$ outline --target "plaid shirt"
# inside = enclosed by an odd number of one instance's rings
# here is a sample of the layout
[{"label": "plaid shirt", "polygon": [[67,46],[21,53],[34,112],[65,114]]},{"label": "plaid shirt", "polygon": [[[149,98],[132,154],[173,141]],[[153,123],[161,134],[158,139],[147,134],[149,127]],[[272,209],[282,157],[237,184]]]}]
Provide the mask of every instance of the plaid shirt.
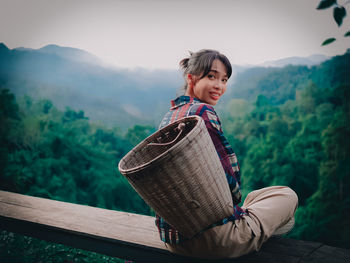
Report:
[{"label": "plaid shirt", "polygon": [[[203,103],[198,99],[187,96],[181,96],[171,102],[172,106],[161,122],[159,129],[185,116],[196,115],[200,116],[204,121],[215,147],[225,172],[226,176],[231,192],[234,205],[234,212],[231,216],[213,224],[204,229],[199,233],[197,235],[214,226],[225,224],[230,221],[233,221],[240,218],[246,212],[236,204],[241,203],[240,178],[240,171],[238,162],[235,154],[233,150],[224,135],[222,130],[220,121],[213,107],[207,104]],[[185,237],[156,214],[156,222],[160,235],[161,240],[167,243],[176,244],[187,240]]]}]

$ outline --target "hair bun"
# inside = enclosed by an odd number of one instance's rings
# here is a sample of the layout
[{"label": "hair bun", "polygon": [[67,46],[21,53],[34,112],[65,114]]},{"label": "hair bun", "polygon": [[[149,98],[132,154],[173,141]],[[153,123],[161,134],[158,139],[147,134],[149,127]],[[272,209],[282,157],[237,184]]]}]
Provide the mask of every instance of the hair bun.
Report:
[{"label": "hair bun", "polygon": [[182,69],[185,70],[188,68],[189,60],[193,57],[191,56],[195,53],[193,52],[189,50],[189,52],[188,50],[190,56],[187,58],[182,59],[179,64]]},{"label": "hair bun", "polygon": [[188,65],[190,58],[185,58],[181,60],[179,64],[182,69],[185,70],[188,66]]}]

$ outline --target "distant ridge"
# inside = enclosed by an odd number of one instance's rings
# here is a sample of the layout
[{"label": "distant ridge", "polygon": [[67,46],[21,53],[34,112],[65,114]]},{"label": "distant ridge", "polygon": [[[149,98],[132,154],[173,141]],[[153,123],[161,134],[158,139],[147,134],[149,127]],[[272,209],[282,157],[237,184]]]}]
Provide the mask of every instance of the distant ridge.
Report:
[{"label": "distant ridge", "polygon": [[29,51],[36,52],[44,54],[56,55],[69,60],[86,63],[92,64],[99,65],[101,66],[106,64],[102,61],[102,60],[88,52],[85,51],[77,48],[67,47],[63,47],[58,45],[52,44],[43,47],[39,49],[35,49],[22,47],[15,48],[12,50],[23,51]]},{"label": "distant ridge", "polygon": [[83,62],[92,64],[96,64],[100,65],[104,64],[101,59],[100,59],[96,56],[95,56],[90,53],[80,49],[69,47],[64,47],[52,44],[43,47],[37,50],[38,52],[57,55],[67,59]]},{"label": "distant ridge", "polygon": [[256,101],[258,95],[263,95],[271,104],[276,105],[282,104],[289,100],[294,100],[296,95],[297,90],[302,91],[309,83],[325,89],[331,89],[339,85],[350,85],[350,76],[349,72],[350,66],[350,53],[346,52],[345,54],[332,57],[318,65],[309,66],[303,65],[292,65],[288,62],[287,66],[261,67],[252,67],[247,69],[236,76],[232,86],[228,89],[226,98],[230,98],[243,99],[252,102]]},{"label": "distant ridge", "polygon": [[[30,51],[48,54],[56,55],[61,57],[67,59],[79,62],[87,63],[102,66],[106,66],[106,63],[96,56],[88,52],[81,49],[70,47],[65,47],[54,44],[49,44],[39,49],[35,49],[22,47],[15,48],[11,50],[24,51]],[[318,65],[327,60],[331,58],[331,57],[320,54],[316,54],[306,57],[295,56],[274,60],[267,61],[257,65],[232,65],[236,72],[241,72],[248,68],[257,67],[283,67],[289,65],[302,65],[311,66]],[[5,49],[10,50],[4,43],[0,43],[0,49]]]},{"label": "distant ridge", "polygon": [[3,51],[8,51],[9,49],[8,48],[4,43],[0,43],[0,50]]},{"label": "distant ridge", "polygon": [[285,58],[277,60],[273,60],[264,62],[265,63],[260,64],[260,66],[267,67],[283,67],[289,65],[302,65],[311,66],[318,65],[327,60],[331,58],[330,57],[323,55],[319,54],[315,54],[307,57],[299,57],[297,56]]},{"label": "distant ridge", "polygon": [[36,49],[21,47],[19,47],[12,50],[21,51],[38,51]]},{"label": "distant ridge", "polygon": [[[28,95],[34,99],[50,99],[59,109],[63,109],[67,106],[76,110],[83,110],[90,119],[111,126],[117,125],[126,129],[136,124],[151,124],[158,125],[163,115],[168,109],[170,100],[175,98],[178,90],[183,84],[183,79],[179,70],[148,70],[144,68],[135,69],[106,67],[100,65],[98,57],[80,49],[55,45],[48,45],[38,49],[17,48],[9,49],[4,43],[0,43],[0,83],[18,96]],[[230,81],[227,95],[223,98],[223,102],[228,101],[232,98],[238,98],[253,102],[259,94],[266,96],[274,104],[280,104],[294,99],[296,89],[301,89],[306,79],[312,79],[315,83],[327,81],[323,86],[331,86],[339,74],[343,74],[341,70],[332,70],[334,77],[328,76],[327,69],[346,63],[347,56],[333,57],[327,61],[328,57],[321,55],[316,55],[305,58],[295,57],[266,62],[264,66],[249,66],[233,65],[234,76]],[[313,75],[326,76],[322,79],[314,79]],[[299,65],[303,66],[284,67],[283,65]],[[310,68],[304,65],[317,65]],[[322,71],[323,73],[313,74],[317,71]]]},{"label": "distant ridge", "polygon": [[67,106],[75,110],[83,110],[91,120],[103,123],[109,127],[117,125],[123,129],[128,128],[136,124],[158,124],[163,114],[167,111],[170,101],[175,95],[183,80],[176,70],[165,70],[149,71],[145,69],[130,70],[126,68],[122,69],[108,66],[95,56],[83,50],[55,45],[48,45],[38,49],[30,49],[23,47],[8,49],[6,45],[0,42],[0,84],[4,83],[2,88],[7,88],[18,97],[27,95],[36,100],[45,98],[52,101],[55,106],[62,110]]}]

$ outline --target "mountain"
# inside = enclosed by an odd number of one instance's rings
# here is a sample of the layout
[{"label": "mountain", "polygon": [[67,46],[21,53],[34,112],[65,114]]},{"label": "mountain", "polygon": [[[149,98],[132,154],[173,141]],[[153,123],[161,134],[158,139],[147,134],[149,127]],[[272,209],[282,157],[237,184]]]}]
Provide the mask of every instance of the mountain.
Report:
[{"label": "mountain", "polygon": [[243,99],[249,101],[254,102],[259,95],[266,97],[271,104],[282,104],[288,100],[294,100],[297,92],[304,89],[308,85],[312,83],[315,85],[324,89],[330,89],[335,87],[340,84],[345,85],[350,85],[350,52],[346,52],[345,54],[333,57],[317,65],[312,66],[300,65],[289,65],[282,67],[255,67],[249,68],[237,75],[233,83],[228,90],[225,100],[228,101],[233,98],[238,99]]},{"label": "mountain", "polygon": [[102,60],[95,56],[85,51],[75,48],[67,47],[63,47],[56,45],[48,45],[44,47],[39,49],[38,48],[38,52],[49,54],[54,54],[70,60],[85,63],[94,64],[103,66],[105,64]]},{"label": "mountain", "polygon": [[0,43],[0,52],[5,52],[9,51],[8,47],[3,43]]},{"label": "mountain", "polygon": [[182,84],[182,78],[177,71],[165,70],[150,71],[143,69],[130,70],[107,67],[97,58],[87,52],[73,48],[60,47],[55,45],[49,45],[37,50],[24,48],[8,49],[5,44],[0,44],[0,84],[2,88],[8,88],[19,97],[27,95],[36,99],[46,98],[50,100],[60,109],[67,107],[77,110],[82,110],[94,121],[101,122],[110,126],[116,125],[120,127],[126,128],[136,124],[158,124],[161,117],[168,108],[170,100],[175,96],[177,90]]},{"label": "mountain", "polygon": [[280,59],[279,60],[267,61],[258,66],[267,67],[282,67],[290,65],[302,65],[311,66],[318,65],[327,60],[331,58],[330,57],[323,55],[319,54],[315,54],[307,57],[297,57],[297,56]]},{"label": "mountain", "polygon": [[[149,124],[157,126],[163,115],[168,109],[170,100],[174,98],[178,89],[183,85],[183,79],[180,72],[176,70],[148,70],[140,68],[132,70],[108,67],[95,56],[80,49],[50,45],[37,49],[18,48],[10,49],[0,42],[0,88],[7,88],[19,97],[27,95],[35,99],[49,99],[60,109],[67,107],[77,110],[83,110],[91,120],[110,126],[116,126],[126,129],[136,124]],[[229,103],[233,99],[242,99],[253,103],[259,95],[264,95],[272,104],[280,104],[295,98],[296,91],[303,89],[308,82],[321,83],[323,87],[331,87],[335,85],[338,79],[342,79],[343,83],[350,83],[349,60],[350,53],[342,56],[333,57],[320,63],[327,58],[321,55],[311,56],[307,58],[289,58],[272,62],[277,67],[253,67],[233,65],[234,73],[221,104],[217,106],[218,111],[225,108],[225,103]],[[294,63],[300,63],[304,65],[290,65]],[[317,64],[310,67],[311,62]],[[281,66],[285,64],[289,66]]]},{"label": "mountain", "polygon": [[12,50],[19,51],[23,51],[39,53],[46,54],[56,55],[60,57],[64,58],[68,60],[79,62],[92,64],[104,66],[105,64],[102,60],[86,51],[80,49],[68,47],[63,47],[56,45],[51,44],[43,47],[39,49],[33,49],[31,48],[19,47]]}]

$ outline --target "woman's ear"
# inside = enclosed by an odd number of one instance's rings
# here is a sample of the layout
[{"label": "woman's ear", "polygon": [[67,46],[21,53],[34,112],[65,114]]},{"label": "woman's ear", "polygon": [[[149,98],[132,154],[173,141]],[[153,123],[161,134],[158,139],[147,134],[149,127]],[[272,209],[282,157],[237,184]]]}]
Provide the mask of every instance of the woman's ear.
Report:
[{"label": "woman's ear", "polygon": [[195,80],[194,75],[190,74],[187,74],[186,78],[187,84],[188,87],[191,88],[192,88],[195,82]]},{"label": "woman's ear", "polygon": [[189,96],[193,96],[193,92],[194,80],[194,76],[191,74],[187,74],[186,77],[187,86],[186,90],[185,95]]},{"label": "woman's ear", "polygon": [[192,81],[192,75],[191,74],[187,74],[186,76],[186,80],[188,87],[191,85]]}]

